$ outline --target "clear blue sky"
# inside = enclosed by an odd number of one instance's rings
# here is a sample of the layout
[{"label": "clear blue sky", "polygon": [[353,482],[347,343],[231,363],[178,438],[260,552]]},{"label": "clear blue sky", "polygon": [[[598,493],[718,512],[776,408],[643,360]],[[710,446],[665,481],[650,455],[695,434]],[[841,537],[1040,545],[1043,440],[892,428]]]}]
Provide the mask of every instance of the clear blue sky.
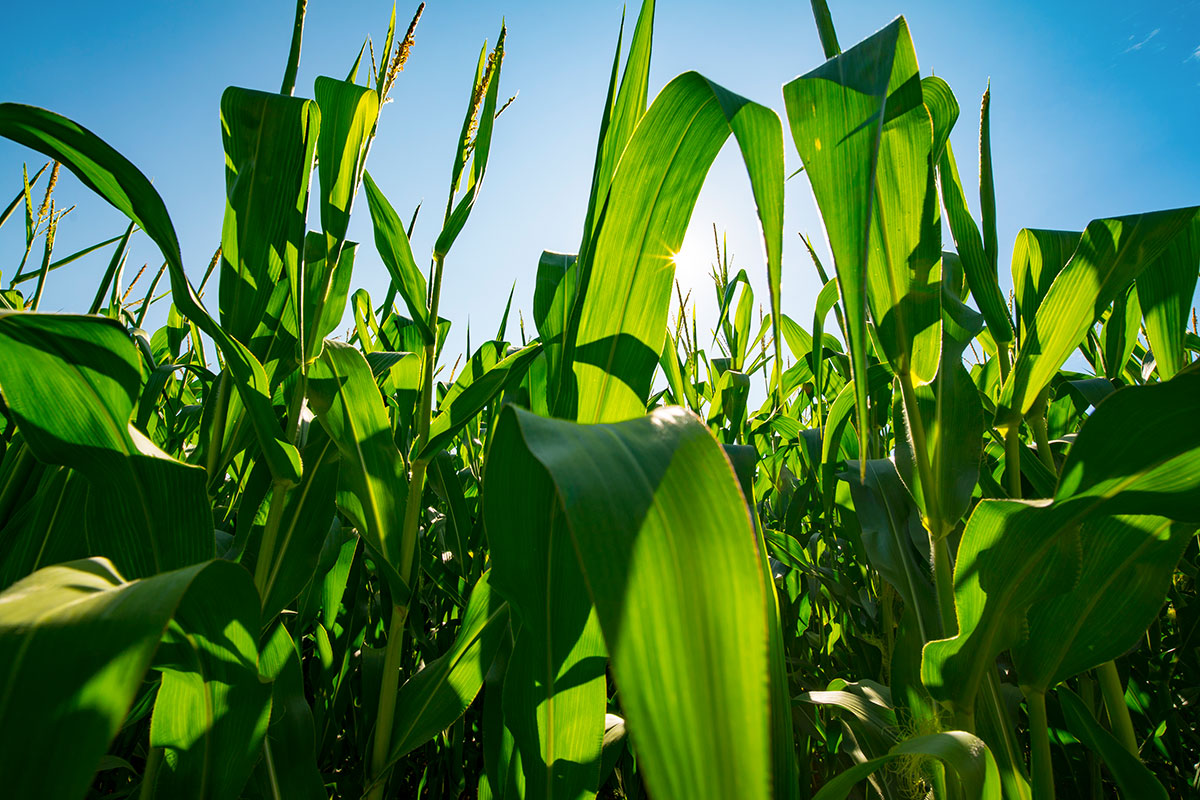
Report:
[{"label": "clear blue sky", "polygon": [[[903,12],[909,20],[923,74],[936,73],[950,82],[964,110],[952,139],[965,181],[977,174],[977,102],[990,76],[1002,278],[1008,284],[1007,255],[1021,226],[1078,229],[1096,217],[1200,203],[1200,1],[1151,2],[952,2],[948,0],[830,0],[841,43],[847,48]],[[542,249],[574,250],[586,205],[598,124],[622,9],[618,2],[431,1],[418,30],[416,46],[386,108],[368,167],[401,214],[426,201],[413,241],[420,262],[437,235],[454,145],[479,48],[506,18],[509,30],[501,93],[521,95],[499,121],[483,195],[448,261],[442,309],[455,323],[448,351],[461,351],[468,317],[478,341],[493,334],[514,279],[517,305],[529,317],[537,258]],[[104,137],[155,181],[179,233],[189,274],[197,282],[219,240],[224,192],[218,102],[227,84],[277,91],[287,53],[294,5],[286,0],[178,2],[14,2],[7,5],[0,49],[0,99],[41,105],[69,116]],[[819,65],[822,56],[808,3],[659,1],[650,94],[679,72],[692,69],[783,114],[781,84]],[[701,299],[701,326],[716,313],[707,274],[713,222],[728,233],[731,249],[765,304],[765,273],[747,178],[733,148],[718,157],[692,220],[678,277]],[[310,0],[297,93],[309,95],[317,74],[344,77],[366,34],[381,43],[391,5],[384,0]],[[808,327],[818,282],[796,233],[812,233],[824,250],[824,238],[804,176],[787,184],[783,310]],[[79,206],[61,225],[56,253],[64,254],[122,231],[125,221],[64,173],[57,198]],[[104,253],[51,276],[43,308],[84,311],[108,258]],[[368,213],[360,196],[350,237],[364,243],[353,281],[379,301],[386,290],[385,273],[373,248]],[[19,187],[22,160],[39,166],[39,155],[0,141],[0,194],[5,204]],[[23,249],[19,220],[0,229],[0,265],[6,287]],[[151,242],[137,238],[127,278],[144,262],[161,263]],[[786,145],[789,173],[800,164],[789,137]],[[416,6],[397,7],[401,30]]]}]

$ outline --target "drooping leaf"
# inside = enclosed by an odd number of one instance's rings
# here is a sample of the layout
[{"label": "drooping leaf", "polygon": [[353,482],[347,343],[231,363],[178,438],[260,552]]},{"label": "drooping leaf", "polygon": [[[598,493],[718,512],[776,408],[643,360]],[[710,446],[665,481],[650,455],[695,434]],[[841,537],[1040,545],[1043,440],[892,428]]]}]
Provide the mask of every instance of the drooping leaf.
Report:
[{"label": "drooping leaf", "polygon": [[1147,335],[1160,379],[1168,380],[1184,367],[1184,341],[1190,308],[1200,266],[1200,216],[1196,217],[1189,228],[1176,236],[1159,257],[1140,274],[1136,283]]},{"label": "drooping leaf", "polygon": [[[546,546],[544,539],[530,542],[532,529],[557,533],[556,548],[571,547],[577,556],[609,650],[628,725],[650,792],[662,797],[768,797],[770,789],[769,707],[765,589],[749,515],[728,461],[702,424],[682,409],[660,409],[645,418],[618,424],[582,425],[540,418],[510,406],[502,412],[485,477],[485,513],[492,542],[496,585],[511,596],[527,625],[532,618],[524,601],[528,582],[543,582],[525,551]],[[555,625],[563,620],[556,608]]]},{"label": "drooping leaf", "polygon": [[151,747],[165,749],[153,780],[154,797],[204,800],[239,797],[259,757],[271,714],[272,686],[259,677],[257,639],[260,621],[258,596],[251,582],[229,570],[210,567],[197,573],[189,590],[180,601],[152,665],[162,674],[151,722],[149,740]]},{"label": "drooping leaf", "polygon": [[255,777],[260,785],[264,784],[262,794],[267,795],[271,790],[271,782],[278,786],[280,796],[304,800],[328,800],[318,766],[312,711],[304,695],[303,674],[299,653],[285,626],[275,625],[263,646],[259,661],[260,670],[264,677],[272,680],[271,714],[263,749],[263,760],[259,762]]},{"label": "drooping leaf", "polygon": [[177,236],[162,199],[146,177],[131,163],[92,132],[68,119],[40,108],[4,102],[0,107],[0,136],[42,152],[67,166],[82,182],[131,219],[158,245],[167,261],[175,308],[215,341],[226,359],[225,363],[248,410],[255,433],[273,474],[278,480],[295,483],[299,478],[301,465],[298,453],[293,446],[283,440],[271,406],[269,380],[261,364],[241,341],[232,336],[210,316],[187,279]]},{"label": "drooping leaf", "polygon": [[1166,383],[1120,390],[1106,399],[1084,425],[1068,456],[1053,500],[1022,501],[984,500],[977,505],[964,531],[955,567],[955,590],[959,635],[925,645],[921,677],[933,696],[969,714],[985,671],[991,667],[997,654],[1023,640],[1026,630],[1026,613],[1032,605],[1070,590],[1080,573],[1080,525],[1117,514],[1157,514],[1184,522],[1200,522],[1200,417],[1197,413],[1197,399],[1200,395],[1200,371],[1188,370]]},{"label": "drooping leaf", "polygon": [[[97,558],[50,566],[27,577],[0,594],[0,684],[4,688],[0,708],[0,728],[19,732],[0,753],[7,790],[18,796],[82,797],[102,756],[126,715],[170,621],[199,575],[207,576],[207,585],[217,584],[232,598],[254,590],[249,575],[238,565],[225,561],[208,562],[134,581],[126,581],[105,558]],[[236,615],[221,623],[241,640],[258,632],[239,630]],[[54,769],[45,769],[45,753],[57,754]],[[257,601],[243,613],[257,616]],[[213,599],[203,592],[200,604]]]},{"label": "drooping leaf", "polygon": [[804,163],[833,251],[850,341],[852,376],[855,380],[857,417],[866,419],[867,323],[868,308],[886,357],[896,374],[910,375],[917,385],[932,381],[939,361],[940,223],[932,163],[933,123],[923,100],[915,53],[904,17],[783,88],[793,139]]},{"label": "drooping leaf", "polygon": [[1168,794],[1151,770],[1125,748],[1115,736],[1099,724],[1077,695],[1065,687],[1061,687],[1055,692],[1060,701],[1068,730],[1094,752],[1103,758],[1124,796],[1143,798],[1147,800],[1166,800]]},{"label": "drooping leaf", "polygon": [[[319,426],[311,426],[303,455],[307,467],[300,483],[288,489],[282,498],[285,505],[272,546],[271,561],[256,569],[256,577],[260,574],[264,577],[257,587],[262,597],[264,618],[271,619],[296,597],[312,579],[323,546],[335,515],[334,500],[339,471],[339,448]],[[259,558],[268,558],[260,547]]]},{"label": "drooping leaf", "polygon": [[107,318],[8,312],[0,314],[0,392],[33,454],[44,463],[69,467],[87,478],[90,487],[85,512],[88,553],[110,557],[122,571],[134,577],[147,576],[206,560],[214,556],[213,531],[202,469],[174,460],[129,423],[141,386],[139,355],[122,326]]},{"label": "drooping leaf", "polygon": [[492,593],[488,573],[484,573],[472,590],[457,636],[450,650],[412,676],[400,689],[397,696],[397,712],[393,726],[392,747],[388,762],[394,762],[448,727],[463,714],[476,697],[491,666],[503,636],[507,635],[509,620],[508,605]]},{"label": "drooping leaf", "polygon": [[679,249],[708,167],[731,133],[736,137],[750,177],[766,248],[769,272],[777,271],[782,245],[783,155],[781,123],[773,111],[739,97],[692,71],[679,76],[666,86],[643,117],[626,148],[611,185],[604,219],[580,278],[582,297],[574,323],[571,359],[575,382],[574,393],[557,412],[587,422],[614,421],[643,415],[650,390],[650,384],[662,347],[674,273],[673,255]]},{"label": "drooping leaf", "polygon": [[927,756],[937,758],[953,769],[962,783],[965,796],[987,800],[1001,800],[1001,783],[995,760],[982,740],[964,731],[951,731],[914,737],[906,740],[892,748],[888,755],[857,764],[833,778],[814,796],[814,800],[840,800],[849,796],[856,784],[894,760],[910,756]]},{"label": "drooping leaf", "polygon": [[1136,644],[1162,607],[1170,581],[1185,547],[1189,544],[1196,527],[1182,524],[1158,516],[1107,516],[1080,528],[1081,569],[1079,579],[1069,591],[1038,604],[1029,611],[1029,637],[1011,650],[1021,684],[1042,692],[1071,677],[1120,656]]},{"label": "drooping leaf", "polygon": [[512,352],[500,359],[503,343],[489,341],[477,352],[443,399],[439,411],[430,424],[429,437],[417,458],[426,458],[445,447],[454,436],[490,402],[512,383],[520,381],[532,361],[541,351],[540,342]]}]

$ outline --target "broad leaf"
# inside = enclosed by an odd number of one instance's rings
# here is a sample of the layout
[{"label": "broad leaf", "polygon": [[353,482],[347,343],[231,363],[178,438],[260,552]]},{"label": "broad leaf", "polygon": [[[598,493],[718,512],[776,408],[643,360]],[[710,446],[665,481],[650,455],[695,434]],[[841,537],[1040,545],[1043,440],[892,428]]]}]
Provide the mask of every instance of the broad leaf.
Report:
[{"label": "broad leaf", "polygon": [[[765,588],[752,525],[729,463],[702,423],[680,408],[667,408],[630,422],[590,426],[540,418],[510,406],[503,412],[494,438],[486,477],[485,512],[492,543],[497,589],[511,595],[526,624],[538,624],[524,600],[531,583],[543,583],[529,554],[545,547],[546,533],[556,533],[555,548],[570,547],[577,556],[608,647],[629,730],[650,792],[660,797],[768,797],[770,792],[769,700]],[[564,620],[556,607],[555,626]],[[602,726],[591,733],[598,741]]]}]

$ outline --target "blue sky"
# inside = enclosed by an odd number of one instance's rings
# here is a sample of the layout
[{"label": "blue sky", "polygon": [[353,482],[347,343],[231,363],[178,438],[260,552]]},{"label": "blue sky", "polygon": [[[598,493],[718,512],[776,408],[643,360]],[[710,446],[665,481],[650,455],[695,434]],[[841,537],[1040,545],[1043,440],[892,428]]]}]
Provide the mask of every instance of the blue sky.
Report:
[{"label": "blue sky", "polygon": [[[1080,229],[1092,218],[1200,203],[1200,1],[1124,2],[949,2],[945,0],[830,0],[841,43],[847,48],[902,13],[908,17],[923,74],[936,73],[950,82],[964,111],[952,138],[965,182],[977,173],[978,99],[990,77],[1002,282],[1008,284],[1008,254],[1020,227]],[[442,313],[455,322],[448,350],[461,351],[468,318],[478,341],[493,334],[514,280],[517,306],[529,317],[538,254],[544,249],[572,251],[577,245],[588,193],[597,129],[622,10],[618,2],[431,1],[418,30],[416,45],[383,116],[368,168],[402,215],[426,202],[413,239],[419,263],[437,235],[455,143],[479,47],[507,21],[509,31],[501,92],[520,96],[498,122],[489,170],[480,200],[447,261]],[[219,240],[224,188],[217,103],[228,84],[277,91],[287,53],[294,5],[283,0],[178,2],[9,4],[0,52],[0,99],[41,105],[71,117],[104,137],[155,181],[179,232],[188,273],[197,282]],[[807,2],[688,2],[659,0],[651,81],[652,95],[677,73],[693,68],[728,88],[783,112],[781,84],[817,66],[823,58]],[[766,301],[765,270],[748,182],[732,145],[719,156],[698,203],[680,259],[679,280],[700,300],[701,326],[716,314],[708,277],[713,222],[726,233],[737,265],[747,268],[759,297]],[[297,93],[309,96],[316,75],[344,77],[366,34],[381,43],[391,6],[382,0],[310,0]],[[824,251],[824,235],[803,174],[787,184],[783,310],[807,327],[819,283],[796,233],[811,233]],[[64,254],[121,232],[124,220],[64,173],[56,198],[79,206],[62,224],[55,252]],[[51,275],[43,305],[46,310],[85,311],[108,258],[105,253]],[[365,243],[353,280],[380,301],[387,277],[373,249],[369,216],[360,197],[350,237]],[[21,164],[40,165],[39,155],[0,141],[0,194],[5,205],[19,187]],[[6,287],[23,249],[19,221],[13,220],[0,231],[0,266]],[[160,256],[145,237],[136,240],[128,274]],[[396,10],[401,30],[416,6]],[[800,165],[789,139],[788,172]]]}]

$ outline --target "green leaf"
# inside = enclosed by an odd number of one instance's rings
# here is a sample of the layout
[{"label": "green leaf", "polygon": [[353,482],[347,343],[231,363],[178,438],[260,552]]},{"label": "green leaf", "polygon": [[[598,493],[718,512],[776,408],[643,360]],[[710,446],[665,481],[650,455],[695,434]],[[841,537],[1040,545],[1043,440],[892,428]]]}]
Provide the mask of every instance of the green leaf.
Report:
[{"label": "green leaf", "polygon": [[1108,516],[1083,525],[1080,530],[1082,562],[1078,582],[1067,592],[1038,603],[1029,613],[1029,637],[1011,649],[1021,685],[1043,692],[1067,679],[1120,656],[1135,645],[1162,608],[1175,569],[1195,530],[1195,526],[1179,524],[1159,516]]},{"label": "green leaf", "polygon": [[1104,310],[1141,272],[1158,258],[1175,237],[1188,231],[1200,209],[1192,207],[1117,218],[1096,220],[1089,224],[1070,260],[1058,275],[1038,307],[1031,325],[1021,340],[1019,353],[1002,393],[997,410],[997,421],[1007,426],[1014,424],[1031,409],[1042,389],[1046,387]]},{"label": "green leaf", "polygon": [[[563,586],[559,572],[552,587],[544,587],[547,546],[553,542],[555,555],[572,544],[608,647],[628,726],[649,791],[659,797],[768,797],[771,784],[766,594],[753,528],[730,464],[707,430],[695,417],[677,408],[660,409],[641,419],[615,424],[585,425],[540,418],[509,405],[502,413],[494,438],[485,479],[484,511],[492,546],[496,587],[510,596],[525,625],[542,626],[536,616],[547,609],[527,603],[531,592],[579,592],[579,585]],[[567,621],[556,603],[552,622],[560,631]],[[584,618],[576,615],[570,638],[579,637]],[[593,729],[597,755],[602,723]],[[530,754],[522,747],[528,779]]]},{"label": "green leaf", "polygon": [[1197,268],[1200,263],[1200,216],[1196,217],[1189,228],[1174,238],[1155,262],[1148,266],[1136,280],[1137,293],[1145,320],[1146,333],[1160,379],[1169,381],[1185,364],[1184,343],[1189,311],[1197,281]]},{"label": "green leaf", "polygon": [[873,36],[783,88],[793,139],[802,159],[824,221],[835,260],[850,342],[852,373],[857,388],[856,407],[859,420],[867,419],[867,336],[868,307],[886,357],[897,375],[911,375],[917,385],[930,382],[936,373],[939,360],[940,224],[933,179],[933,123],[922,97],[915,53],[903,16]]},{"label": "green leaf", "polygon": [[258,665],[264,677],[272,680],[271,715],[263,750],[264,757],[254,775],[264,797],[269,795],[272,780],[277,786],[281,797],[309,800],[328,800],[318,766],[312,711],[305,697],[302,667],[298,650],[285,626],[281,624],[274,627],[262,649]]},{"label": "green leaf", "polygon": [[273,562],[262,569],[263,581],[257,586],[262,598],[263,617],[272,619],[299,594],[311,580],[328,533],[335,517],[334,501],[339,475],[339,449],[319,426],[311,426],[303,455],[307,467],[300,483],[288,489],[283,496],[284,508],[278,527],[277,537],[272,544]]},{"label": "green leaf", "polygon": [[320,233],[308,232],[305,241],[304,275],[305,287],[304,295],[305,349],[306,358],[312,360],[320,355],[324,339],[332,334],[341,322],[345,309],[358,243],[345,242],[336,263],[331,263],[325,253],[325,240]]},{"label": "green leaf", "polygon": [[1021,229],[1014,244],[1011,268],[1014,290],[1014,303],[1019,325],[1018,340],[1023,341],[1028,330],[1032,328],[1036,313],[1055,279],[1069,260],[1079,243],[1082,234],[1078,232],[1034,229]]},{"label": "green leaf", "polygon": [[508,387],[520,381],[533,361],[542,350],[539,342],[510,353],[502,359],[497,360],[504,346],[502,342],[487,342],[474,356],[442,400],[437,414],[430,423],[429,438],[417,457],[428,458],[445,447],[462,428]]},{"label": "green leaf", "polygon": [[[1013,340],[1013,327],[998,281],[997,265],[986,252],[979,229],[970,213],[951,144],[947,138],[938,163],[938,173],[947,219],[970,290],[987,322],[988,328],[997,342],[1007,343]],[[929,77],[922,80],[926,103],[933,107],[932,98],[942,97],[945,105],[952,106],[957,117],[958,106],[948,85],[938,77]]]},{"label": "green leaf", "polygon": [[920,512],[905,488],[892,461],[885,459],[872,459],[865,463],[866,481],[860,481],[858,471],[841,475],[849,483],[866,553],[872,567],[895,588],[904,601],[905,607],[913,612],[923,641],[931,641],[941,629],[929,565],[929,549],[928,538],[922,525]]},{"label": "green leaf", "polygon": [[484,573],[472,590],[455,641],[448,651],[415,674],[401,687],[397,696],[397,711],[393,727],[390,764],[431,739],[439,732],[451,726],[466,710],[476,697],[491,666],[503,637],[507,635],[509,622],[509,606],[491,592],[488,573]]},{"label": "green leaf", "polygon": [[379,113],[379,95],[368,88],[322,76],[315,80],[314,96],[321,113],[321,128],[317,144],[321,223],[325,238],[325,250],[330,260],[336,264],[344,242],[355,195],[364,169],[372,132]]},{"label": "green leaf", "polygon": [[823,50],[826,59],[831,59],[841,53],[829,8],[826,0],[812,0],[812,8]]},{"label": "green leaf", "polygon": [[321,358],[312,365],[309,384],[309,400],[316,416],[341,454],[340,480],[349,491],[338,493],[337,505],[349,516],[380,563],[379,567],[388,583],[394,603],[407,600],[413,552],[401,542],[408,485],[404,463],[396,447],[382,397],[364,357],[353,346],[327,339]]},{"label": "green leaf", "polygon": [[[322,119],[316,103],[290,96],[230,87],[221,96],[221,123],[225,153],[226,205],[222,236],[221,275],[219,286],[221,324],[230,336],[248,344],[258,360],[265,360],[268,351],[258,341],[273,335],[283,319],[272,319],[266,312],[276,285],[286,280],[293,314],[299,315],[302,304],[300,261],[304,251],[305,219],[308,207],[309,182]],[[297,332],[304,327],[291,320],[290,329]]]},{"label": "green leaf", "polygon": [[663,341],[674,274],[673,256],[678,251],[707,170],[731,133],[735,136],[748,171],[766,246],[768,273],[777,272],[782,245],[783,161],[782,128],[775,112],[732,93],[690,71],[677,77],[663,89],[638,125],[620,161],[610,189],[603,220],[581,276],[581,298],[574,324],[572,360],[576,393],[559,412],[586,422],[615,421],[643,415]]},{"label": "green leaf", "polygon": [[[838,297],[837,278],[833,278],[823,286],[817,297],[814,315],[812,338],[814,342],[824,343],[824,324],[828,313],[837,302]],[[812,370],[814,384],[819,397],[823,396],[824,390],[822,375],[824,360],[824,347],[814,347],[810,350],[809,363]]]},{"label": "green leaf", "polygon": [[154,796],[166,798],[238,798],[260,755],[271,712],[272,685],[259,677],[257,639],[260,625],[259,600],[253,585],[241,568],[219,570],[211,567],[198,573],[180,602],[152,666],[163,673],[150,726],[149,746],[164,749],[163,758],[154,777]]},{"label": "green leaf", "polygon": [[617,78],[624,22],[624,11],[612,68],[605,109],[601,122],[592,182],[580,251],[585,253],[590,244],[620,159],[646,109],[647,104],[655,8],[655,0],[644,0],[637,20],[625,66],[618,87]]},{"label": "green leaf", "polygon": [[226,365],[247,408],[257,437],[274,476],[282,481],[294,483],[299,480],[301,465],[296,449],[280,438],[281,434],[272,409],[269,381],[260,363],[243,343],[228,334],[206,311],[188,280],[184,271],[178,239],[162,199],[146,177],[131,163],[92,132],[68,119],[40,108],[3,102],[0,106],[0,136],[42,152],[67,166],[82,182],[131,219],[158,245],[167,261],[175,307],[215,341],[225,357]]},{"label": "green leaf", "polygon": [[[207,562],[128,583],[106,559],[98,558],[46,567],[14,585],[0,595],[0,728],[22,732],[0,751],[0,768],[5,776],[6,790],[17,796],[83,797],[106,747],[118,731],[138,691],[169,622],[198,576],[206,576],[204,585],[223,587],[215,598],[200,590],[196,603],[253,595],[251,578],[239,565],[224,561]],[[222,621],[234,652],[240,653],[247,638],[257,633],[257,618],[251,631],[241,628],[242,620],[257,616],[257,599],[252,606]],[[46,753],[55,753],[54,769],[46,769]],[[197,647],[210,647],[214,639],[197,640]],[[243,743],[250,742],[249,731],[243,732]]]},{"label": "green leaf", "polygon": [[1117,296],[1102,329],[1103,342],[1102,351],[1104,358],[1105,376],[1112,381],[1122,377],[1126,366],[1136,344],[1142,316],[1141,309],[1135,284],[1130,284],[1125,291]]},{"label": "green leaf", "polygon": [[1094,752],[1101,756],[1124,796],[1142,798],[1149,800],[1166,800],[1168,794],[1151,770],[1125,748],[1115,736],[1101,726],[1079,697],[1065,687],[1061,687],[1055,692],[1060,701],[1068,730]]},{"label": "green leaf", "polygon": [[428,319],[429,313],[426,304],[427,289],[425,280],[415,262],[404,226],[398,215],[369,174],[364,172],[364,183],[375,233],[376,247],[392,279],[392,284],[403,300],[414,322],[427,342],[432,342],[433,336]]},{"label": "green leaf", "polygon": [[1026,613],[1032,605],[1071,590],[1080,571],[1080,526],[1116,514],[1158,514],[1185,522],[1200,522],[1200,421],[1196,398],[1200,397],[1200,372],[1189,369],[1167,383],[1121,389],[1104,401],[1083,426],[1068,456],[1053,500],[1028,501],[984,500],[975,507],[963,534],[955,567],[955,590],[959,635],[925,645],[921,677],[933,696],[966,714],[971,710],[982,678],[1000,652],[1018,644],[1027,634]]},{"label": "green leaf", "polygon": [[[978,391],[963,363],[962,351],[983,329],[983,318],[947,292],[943,291],[942,360],[938,374],[932,383],[914,388],[917,408],[909,409],[903,404],[900,391],[895,394],[892,417],[896,444],[895,460],[901,477],[928,516],[931,507],[936,507],[943,535],[953,528],[970,506],[978,479],[985,427],[984,415]],[[913,413],[920,414],[933,486],[927,487],[921,484],[909,428]]]},{"label": "green leaf", "polygon": [[892,748],[888,755],[857,764],[826,783],[815,796],[813,800],[838,800],[849,796],[856,784],[894,760],[907,757],[922,756],[937,758],[954,770],[962,784],[964,796],[984,800],[1001,800],[1001,787],[999,773],[994,758],[981,739],[962,731],[951,731],[914,737],[904,741]]},{"label": "green leaf", "polygon": [[[21,578],[47,565],[86,557],[90,551],[86,534],[86,511],[89,483],[79,472],[63,467],[53,467],[40,471],[28,462],[29,448],[19,443],[10,446],[24,451],[25,457],[12,466],[29,477],[34,495],[13,514],[0,513],[6,521],[0,531],[0,588],[5,588]],[[7,477],[21,479],[16,476],[10,473]]]},{"label": "green leaf", "polygon": [[213,530],[203,470],[172,459],[129,423],[141,386],[139,354],[122,327],[114,321],[98,317],[0,312],[0,387],[10,413],[34,455],[42,462],[70,467],[87,478],[90,488],[84,514],[89,553],[106,555],[130,576],[143,577],[214,557]]}]

